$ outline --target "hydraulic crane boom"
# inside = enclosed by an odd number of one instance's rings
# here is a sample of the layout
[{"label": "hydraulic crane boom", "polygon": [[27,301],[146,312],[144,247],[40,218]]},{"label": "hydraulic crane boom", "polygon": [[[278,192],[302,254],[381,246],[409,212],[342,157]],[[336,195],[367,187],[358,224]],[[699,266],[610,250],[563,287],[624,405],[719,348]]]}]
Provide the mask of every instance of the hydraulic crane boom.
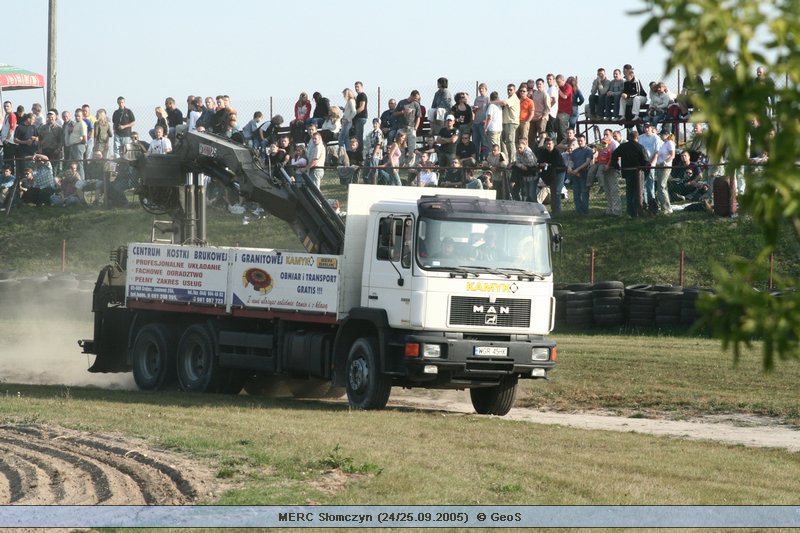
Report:
[{"label": "hydraulic crane boom", "polygon": [[[307,251],[326,254],[342,254],[344,242],[344,224],[317,187],[294,184],[284,170],[279,168],[277,177],[270,174],[261,164],[257,156],[247,147],[220,136],[207,133],[189,132],[181,141],[174,153],[165,155],[147,154],[140,162],[142,205],[151,210],[156,205],[173,216],[176,225],[192,224],[196,221],[194,213],[204,213],[204,195],[192,197],[203,185],[198,175],[203,174],[233,189],[245,198],[258,203],[267,212],[287,222],[296,234]],[[173,192],[179,187],[185,187],[184,202],[179,201],[180,195]],[[186,234],[182,227],[181,236]]]}]

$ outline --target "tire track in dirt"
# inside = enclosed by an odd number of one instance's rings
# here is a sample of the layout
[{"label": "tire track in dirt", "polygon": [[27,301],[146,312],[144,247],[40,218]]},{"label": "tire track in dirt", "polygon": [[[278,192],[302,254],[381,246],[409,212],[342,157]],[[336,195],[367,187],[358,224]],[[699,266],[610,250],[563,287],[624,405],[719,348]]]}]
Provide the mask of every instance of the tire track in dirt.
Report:
[{"label": "tire track in dirt", "polygon": [[195,503],[202,497],[213,493],[216,483],[211,471],[178,455],[150,449],[142,442],[125,438],[36,425],[21,425],[5,424],[0,427],[0,504],[125,505],[177,505]]}]

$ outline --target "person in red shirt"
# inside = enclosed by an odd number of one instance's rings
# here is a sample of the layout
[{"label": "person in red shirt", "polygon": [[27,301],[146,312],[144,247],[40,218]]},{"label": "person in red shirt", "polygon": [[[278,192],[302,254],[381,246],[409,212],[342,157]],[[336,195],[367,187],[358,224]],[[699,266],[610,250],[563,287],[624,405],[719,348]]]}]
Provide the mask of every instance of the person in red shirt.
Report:
[{"label": "person in red shirt", "polygon": [[564,76],[560,74],[556,77],[556,81],[558,88],[557,113],[556,117],[558,130],[557,133],[559,143],[566,135],[566,131],[569,127],[569,120],[572,113],[573,97],[573,89],[571,85],[567,83]]}]

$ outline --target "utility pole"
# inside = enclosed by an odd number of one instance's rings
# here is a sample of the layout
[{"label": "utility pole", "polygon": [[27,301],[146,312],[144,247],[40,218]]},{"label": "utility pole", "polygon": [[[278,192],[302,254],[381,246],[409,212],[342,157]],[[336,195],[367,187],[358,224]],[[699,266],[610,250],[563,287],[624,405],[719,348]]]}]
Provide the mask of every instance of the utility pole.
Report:
[{"label": "utility pole", "polygon": [[57,54],[57,0],[48,0],[49,9],[48,14],[48,46],[47,69],[47,109],[53,108],[57,107],[57,88],[56,80],[57,76],[56,67],[57,62],[56,58]]}]

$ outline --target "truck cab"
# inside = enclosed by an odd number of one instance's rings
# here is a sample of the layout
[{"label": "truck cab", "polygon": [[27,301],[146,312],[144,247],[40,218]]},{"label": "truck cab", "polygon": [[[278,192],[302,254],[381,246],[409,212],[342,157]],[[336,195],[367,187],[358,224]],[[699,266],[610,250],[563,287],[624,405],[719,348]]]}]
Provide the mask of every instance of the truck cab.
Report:
[{"label": "truck cab", "polygon": [[[348,331],[347,321],[354,318],[381,325],[373,334],[380,372],[390,375],[393,386],[469,389],[477,411],[503,415],[511,407],[518,378],[545,378],[556,362],[555,342],[544,338],[553,328],[554,308],[551,245],[557,238],[545,209],[539,204],[492,200],[489,193],[460,195],[424,194],[409,189],[410,198],[376,201],[373,187],[363,238],[357,234],[361,221],[357,210],[354,221],[348,213],[344,255],[358,242],[364,249],[359,305],[341,305],[341,309],[350,309],[342,330]],[[359,205],[359,190],[350,189],[350,205]],[[350,379],[361,375],[340,361]],[[349,390],[359,384],[343,381]]]}]

